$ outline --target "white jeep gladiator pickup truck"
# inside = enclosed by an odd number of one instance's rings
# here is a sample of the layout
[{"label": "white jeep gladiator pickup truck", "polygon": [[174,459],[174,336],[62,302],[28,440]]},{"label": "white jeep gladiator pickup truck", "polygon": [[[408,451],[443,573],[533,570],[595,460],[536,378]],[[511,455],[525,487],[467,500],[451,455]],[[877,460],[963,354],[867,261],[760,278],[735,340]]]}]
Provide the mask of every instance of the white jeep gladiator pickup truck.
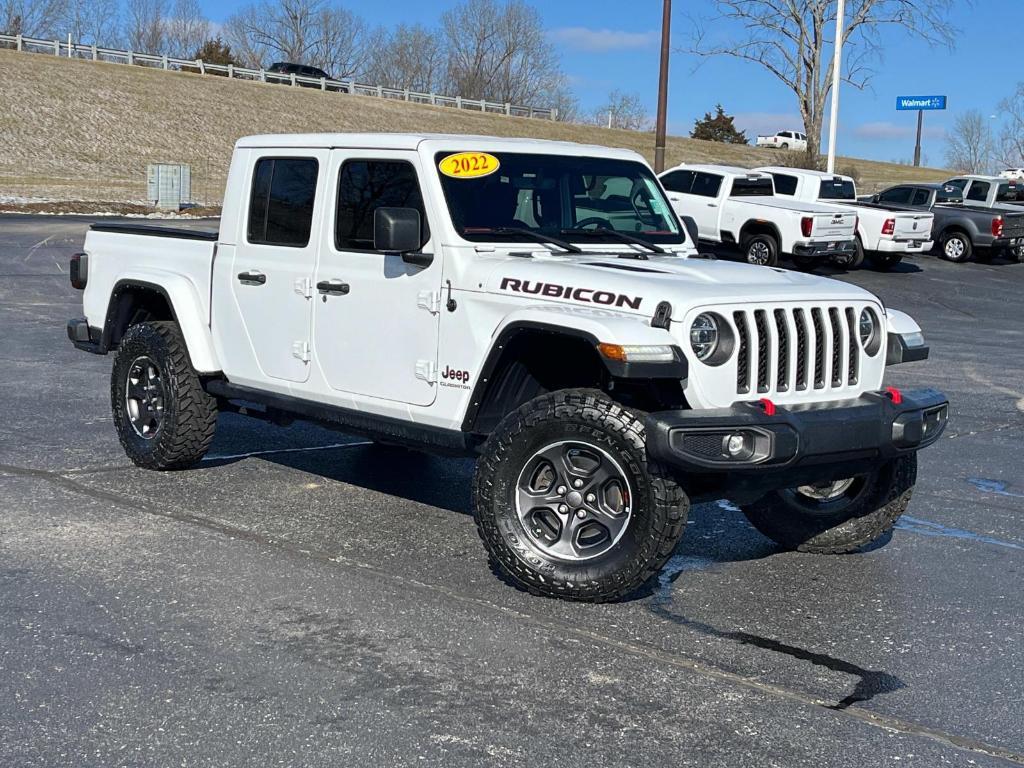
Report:
[{"label": "white jeep gladiator pickup truck", "polygon": [[928,253],[933,245],[931,234],[934,217],[931,213],[909,211],[880,203],[858,201],[855,181],[851,177],[818,171],[779,167],[763,167],[756,170],[771,174],[774,180],[776,195],[806,202],[819,202],[853,209],[857,215],[856,251],[833,258],[839,265],[848,268],[858,268],[866,259],[872,266],[883,271],[891,269],[906,255]]},{"label": "white jeep gladiator pickup truck", "polygon": [[699,258],[648,165],[634,152],[566,143],[464,136],[379,134],[249,136],[235,144],[218,234],[115,224],[95,224],[71,264],[71,283],[84,291],[84,318],[69,320],[68,335],[78,349],[113,355],[111,393],[114,422],[126,453],[140,467],[166,471],[196,464],[211,444],[219,412],[232,411],[280,423],[305,418],[390,444],[479,458],[472,492],[476,524],[492,560],[512,583],[538,594],[593,601],[625,597],[658,573],[683,534],[690,502],[729,497],[760,531],[786,547],[813,552],[848,552],[871,543],[890,530],[911,499],[919,450],[939,438],[949,405],[936,390],[902,391],[882,385],[886,365],[928,357],[923,337],[913,320],[854,286],[793,272]]},{"label": "white jeep gladiator pickup truck", "polygon": [[833,206],[776,197],[771,175],[729,166],[684,164],[661,173],[660,178],[679,217],[691,217],[697,224],[699,239],[709,243],[737,247],[748,263],[775,267],[782,255],[789,257],[800,269],[810,269],[826,258],[854,253],[855,214]]}]

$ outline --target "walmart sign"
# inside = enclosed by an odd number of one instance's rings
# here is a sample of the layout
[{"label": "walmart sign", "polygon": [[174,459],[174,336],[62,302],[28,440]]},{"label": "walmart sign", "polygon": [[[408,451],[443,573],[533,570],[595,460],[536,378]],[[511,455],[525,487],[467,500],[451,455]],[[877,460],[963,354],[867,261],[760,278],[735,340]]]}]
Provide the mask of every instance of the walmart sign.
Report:
[{"label": "walmart sign", "polygon": [[943,95],[941,96],[898,96],[896,102],[896,108],[898,111],[919,110],[945,110],[947,103],[947,97]]}]

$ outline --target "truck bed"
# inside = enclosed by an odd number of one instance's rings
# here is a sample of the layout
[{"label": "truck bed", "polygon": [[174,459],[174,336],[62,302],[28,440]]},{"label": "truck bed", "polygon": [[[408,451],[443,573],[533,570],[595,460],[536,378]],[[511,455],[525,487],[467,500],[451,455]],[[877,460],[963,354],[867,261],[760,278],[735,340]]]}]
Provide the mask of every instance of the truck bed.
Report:
[{"label": "truck bed", "polygon": [[190,239],[216,242],[219,236],[219,230],[196,230],[179,227],[174,227],[140,224],[116,223],[95,223],[90,226],[91,231],[136,235]]}]

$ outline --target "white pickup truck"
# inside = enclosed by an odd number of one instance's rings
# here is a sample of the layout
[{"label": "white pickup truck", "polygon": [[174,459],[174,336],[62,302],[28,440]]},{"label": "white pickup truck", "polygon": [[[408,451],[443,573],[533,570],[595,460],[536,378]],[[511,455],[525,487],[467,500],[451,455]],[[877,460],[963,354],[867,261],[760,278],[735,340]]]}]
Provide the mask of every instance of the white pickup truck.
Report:
[{"label": "white pickup truck", "polygon": [[853,209],[857,215],[856,251],[833,259],[840,265],[850,269],[859,267],[866,260],[877,269],[890,270],[906,255],[926,253],[933,247],[932,234],[934,216],[930,213],[910,211],[881,203],[858,201],[855,181],[851,177],[818,171],[778,167],[763,167],[756,170],[771,174],[774,180],[776,195],[805,202],[815,202]]},{"label": "white pickup truck", "polygon": [[774,135],[770,136],[757,135],[756,140],[756,146],[765,148],[800,151],[805,153],[807,149],[807,136],[802,132],[788,130],[786,131],[781,131]]},{"label": "white pickup truck", "polygon": [[[690,502],[729,497],[769,537],[792,549],[825,553],[853,551],[884,537],[910,502],[920,449],[937,440],[946,423],[948,401],[935,390],[900,391],[882,384],[887,365],[927,358],[927,346],[915,321],[856,286],[792,272],[699,258],[648,165],[634,152],[566,143],[464,136],[386,134],[260,135],[239,140],[231,162],[219,232],[201,233],[150,226],[92,225],[82,253],[71,257],[71,284],[84,291],[84,316],[68,322],[68,338],[83,351],[113,355],[111,394],[114,424],[127,455],[141,468],[182,469],[198,462],[214,438],[218,414],[229,411],[284,424],[298,417],[416,449],[478,457],[472,496],[476,524],[493,563],[511,583],[538,594],[590,601],[621,599],[655,576],[683,535]],[[383,451],[380,471],[411,472],[400,452]]]},{"label": "white pickup truck", "polygon": [[833,206],[776,197],[771,174],[729,166],[684,164],[661,173],[660,179],[677,214],[683,217],[690,217],[696,222],[700,241],[737,247],[748,263],[775,267],[782,256],[790,258],[800,269],[810,269],[825,259],[853,253],[856,215]]}]

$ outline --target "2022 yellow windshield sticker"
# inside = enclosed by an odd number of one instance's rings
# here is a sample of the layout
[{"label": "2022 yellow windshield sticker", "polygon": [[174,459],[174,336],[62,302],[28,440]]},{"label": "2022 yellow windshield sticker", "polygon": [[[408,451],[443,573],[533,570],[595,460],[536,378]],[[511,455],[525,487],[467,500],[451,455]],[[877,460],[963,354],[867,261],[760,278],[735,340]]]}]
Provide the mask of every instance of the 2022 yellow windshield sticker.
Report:
[{"label": "2022 yellow windshield sticker", "polygon": [[479,152],[461,152],[446,156],[438,164],[439,170],[446,176],[462,179],[483,177],[491,174],[498,170],[500,166],[499,159],[490,154]]}]

